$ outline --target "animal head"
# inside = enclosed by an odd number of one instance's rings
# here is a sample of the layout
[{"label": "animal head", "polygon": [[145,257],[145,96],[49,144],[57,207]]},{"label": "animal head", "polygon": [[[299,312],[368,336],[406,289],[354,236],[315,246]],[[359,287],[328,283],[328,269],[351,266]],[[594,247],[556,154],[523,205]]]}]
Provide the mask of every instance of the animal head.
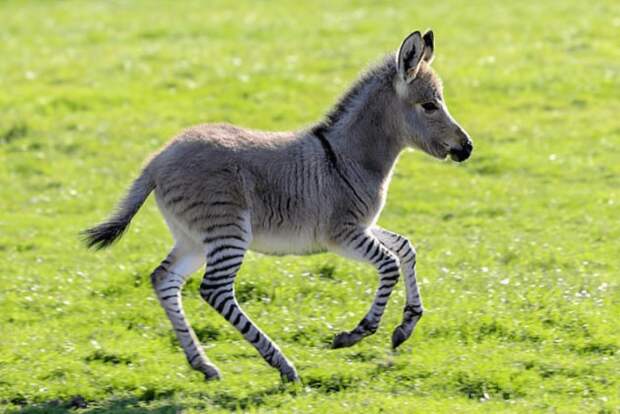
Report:
[{"label": "animal head", "polygon": [[469,136],[450,114],[444,100],[441,81],[430,66],[434,56],[434,37],[433,32],[429,30],[423,36],[418,30],[412,33],[404,39],[396,55],[397,76],[394,81],[394,85],[398,100],[397,104],[402,134],[407,144],[420,149],[437,158],[444,159],[449,155],[452,160],[460,162],[466,160],[470,155],[473,149],[473,144]]}]

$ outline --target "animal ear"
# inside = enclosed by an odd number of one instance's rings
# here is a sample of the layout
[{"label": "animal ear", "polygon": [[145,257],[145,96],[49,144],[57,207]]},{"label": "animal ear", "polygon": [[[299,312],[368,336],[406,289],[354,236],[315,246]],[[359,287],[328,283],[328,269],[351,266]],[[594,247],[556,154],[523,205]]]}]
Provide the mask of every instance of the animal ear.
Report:
[{"label": "animal ear", "polygon": [[424,43],[420,31],[415,31],[406,37],[403,41],[396,55],[398,71],[401,77],[405,82],[409,83],[414,80],[417,73],[424,54]]},{"label": "animal ear", "polygon": [[424,46],[424,53],[423,60],[429,64],[433,61],[434,57],[434,36],[433,31],[429,29],[423,36]]}]

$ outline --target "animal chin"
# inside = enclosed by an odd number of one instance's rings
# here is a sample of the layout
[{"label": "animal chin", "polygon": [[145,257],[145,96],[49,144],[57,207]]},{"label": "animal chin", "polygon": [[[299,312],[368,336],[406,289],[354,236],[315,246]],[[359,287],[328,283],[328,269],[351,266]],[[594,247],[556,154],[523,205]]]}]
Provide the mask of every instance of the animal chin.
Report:
[{"label": "animal chin", "polygon": [[447,158],[450,153],[448,150],[441,146],[437,146],[439,147],[435,147],[431,154],[432,155],[437,158],[443,160]]}]

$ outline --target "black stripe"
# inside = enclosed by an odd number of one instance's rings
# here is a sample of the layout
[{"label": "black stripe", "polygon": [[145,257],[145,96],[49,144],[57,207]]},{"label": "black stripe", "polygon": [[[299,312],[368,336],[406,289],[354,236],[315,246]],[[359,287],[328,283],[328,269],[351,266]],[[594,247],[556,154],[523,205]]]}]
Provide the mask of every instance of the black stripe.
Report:
[{"label": "black stripe", "polygon": [[[275,353],[275,348],[271,347],[271,350],[266,353],[264,358],[268,363],[272,364],[273,360],[273,357]],[[269,343],[268,341],[268,345],[272,345]]]},{"label": "black stripe", "polygon": [[219,276],[210,276],[208,277],[208,281],[218,281],[226,279],[235,279],[233,278],[237,275],[234,273],[226,273],[226,274]]},{"label": "black stripe", "polygon": [[205,233],[209,233],[215,230],[222,228],[230,227],[234,227],[238,228],[242,232],[247,234],[247,231],[240,225],[236,223],[228,223],[224,224],[215,224],[208,227],[204,229]]},{"label": "black stripe", "polygon": [[231,318],[232,313],[235,309],[236,308],[233,304],[232,306],[230,306],[228,311],[226,315],[224,316],[227,321],[230,321],[230,316]]},{"label": "black stripe", "polygon": [[203,243],[210,243],[217,240],[221,240],[232,239],[244,242],[246,242],[247,241],[243,238],[239,236],[235,235],[220,235],[222,236],[207,237],[203,239]]},{"label": "black stripe", "polygon": [[227,303],[231,302],[233,300],[233,296],[231,295],[226,297],[225,297],[223,301],[217,306],[216,310],[221,314],[223,311],[223,310]]},{"label": "black stripe", "polygon": [[270,200],[266,203],[268,203],[269,217],[268,215],[267,222],[270,227],[272,223],[272,220],[275,214],[274,210],[272,206],[272,200]]},{"label": "black stripe", "polygon": [[366,246],[365,256],[368,256],[369,253],[374,244],[372,243],[373,242],[369,243],[367,247]]},{"label": "black stripe", "polygon": [[178,286],[171,286],[163,289],[159,289],[158,292],[161,293],[166,292],[170,290],[177,289],[177,290],[181,288]]},{"label": "black stripe", "polygon": [[[211,267],[216,267],[220,264],[224,262],[228,261],[232,259],[238,259],[243,258],[244,254],[232,254],[234,255],[229,255],[223,256],[212,262],[211,263],[207,262],[207,266],[210,268]],[[217,271],[221,270],[225,270],[224,268],[220,268],[218,269],[213,269]],[[238,264],[242,264],[240,260]],[[226,269],[231,267],[230,266],[226,268]]]},{"label": "black stripe", "polygon": [[243,207],[239,204],[233,202],[227,201],[216,201],[214,202],[208,203],[209,206],[232,206],[241,208]]},{"label": "black stripe", "polygon": [[[376,266],[379,262],[380,264],[383,258],[383,255],[380,248],[370,257],[369,261]],[[377,260],[377,256],[379,256],[378,258]]]},{"label": "black stripe", "polygon": [[391,261],[387,261],[385,262],[381,265],[379,266],[377,270],[380,272],[382,272],[384,267],[389,265],[393,265],[394,263]]},{"label": "black stripe", "polygon": [[409,249],[402,258],[405,259],[406,259],[410,256],[415,256],[415,254],[413,250],[411,249]]},{"label": "black stripe", "polygon": [[[352,224],[350,229],[349,226],[344,227],[341,231],[334,236],[334,239],[337,240],[341,238],[342,236],[342,240],[346,240],[349,236],[350,238],[351,233],[355,232],[357,229],[355,224]],[[359,233],[359,235],[363,235],[363,233]],[[346,236],[344,236],[345,234],[346,232]]]},{"label": "black stripe", "polygon": [[365,243],[369,240],[368,237],[366,237],[362,239],[355,248],[356,250],[358,249]]},{"label": "black stripe", "polygon": [[377,297],[378,298],[385,298],[389,296],[390,296],[391,292],[392,291],[388,291],[388,292],[378,294]]},{"label": "black stripe", "polygon": [[252,324],[251,323],[249,320],[246,320],[246,322],[244,326],[241,330],[241,334],[244,335],[248,332]]},{"label": "black stripe", "polygon": [[175,204],[181,201],[186,199],[186,197],[182,195],[173,198],[168,201],[168,204]]},{"label": "black stripe", "polygon": [[219,288],[223,287],[232,283],[233,282],[228,282],[220,283],[210,284],[208,280],[203,280],[203,282],[200,287],[201,290],[205,291],[205,293],[209,293],[209,292]]},{"label": "black stripe", "polygon": [[233,245],[221,245],[209,252],[208,256],[207,254],[207,259],[224,250],[230,249],[235,250],[240,250],[245,251],[244,247],[240,247]]},{"label": "black stripe", "polygon": [[397,250],[397,253],[400,254],[401,250],[406,246],[407,242],[406,238],[405,240],[404,238],[403,241],[401,245]]},{"label": "black stripe", "polygon": [[337,161],[337,157],[333,149],[330,144],[325,135],[324,136],[326,127],[320,126],[313,130],[314,135],[318,138],[323,148],[329,163],[336,171],[340,177],[342,179],[353,194],[356,199],[363,205],[366,211],[370,211],[368,206],[355,190],[351,183],[340,168]]},{"label": "black stripe", "polygon": [[222,271],[226,271],[240,266],[241,265],[241,261],[238,262],[227,266],[226,266],[218,268],[212,269],[210,265],[205,273],[205,277],[210,277],[208,276]]},{"label": "black stripe", "polygon": [[193,202],[187,206],[182,210],[177,213],[181,215],[186,213],[191,210],[197,207],[206,205],[207,204],[203,201],[197,201]]},{"label": "black stripe", "polygon": [[397,274],[393,276],[382,276],[381,278],[381,282],[382,286],[386,286],[387,285],[386,282],[394,282],[398,280],[399,276],[399,274]]},{"label": "black stripe", "polygon": [[277,200],[276,211],[279,217],[278,218],[278,222],[275,226],[279,227],[283,224],[284,220],[284,215],[282,209],[282,201],[283,201],[281,197],[277,197]]},{"label": "black stripe", "polygon": [[223,295],[227,294],[232,293],[232,287],[229,288],[216,291],[210,299],[210,303],[215,304],[218,298]]},{"label": "black stripe", "polygon": [[381,273],[386,274],[388,274],[392,272],[399,272],[399,270],[398,266],[394,265],[390,267],[381,271]]},{"label": "black stripe", "polygon": [[157,270],[162,269],[166,272],[169,272],[168,267],[163,264],[163,261],[158,267],[156,270],[157,272]]},{"label": "black stripe", "polygon": [[411,262],[414,262],[415,264],[415,254],[414,256],[400,263],[403,264],[407,264]]},{"label": "black stripe", "polygon": [[349,243],[353,243],[354,242],[360,237],[365,234],[361,233],[357,233],[349,242]]}]

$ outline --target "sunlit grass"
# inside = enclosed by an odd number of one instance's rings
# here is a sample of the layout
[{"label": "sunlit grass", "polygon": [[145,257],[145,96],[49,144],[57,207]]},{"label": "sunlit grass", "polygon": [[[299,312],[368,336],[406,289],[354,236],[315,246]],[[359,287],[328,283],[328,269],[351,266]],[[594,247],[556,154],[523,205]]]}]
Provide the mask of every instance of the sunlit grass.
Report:
[{"label": "sunlit grass", "polygon": [[[0,403],[8,412],[57,413],[86,404],[89,412],[225,412],[229,411],[338,412],[614,412],[620,409],[619,357],[620,173],[620,98],[619,6],[614,1],[502,3],[488,1],[456,2],[303,2],[293,5],[287,2],[38,2],[12,1],[0,3],[0,258]],[[330,255],[275,258],[250,253],[236,284],[245,309],[297,365],[304,386],[282,386],[279,378],[221,317],[198,298],[199,274],[190,281],[184,293],[186,310],[209,355],[225,374],[220,383],[207,383],[188,367],[150,287],[148,276],[172,243],[151,199],[136,218],[127,236],[115,249],[97,254],[84,250],[76,234],[107,215],[146,157],[181,129],[195,123],[222,121],[271,130],[297,129],[318,119],[366,65],[396,47],[409,30],[433,27],[437,43],[436,69],[442,75],[451,112],[476,140],[474,158],[462,165],[439,162],[415,151],[401,156],[380,225],[409,236],[418,249],[418,271],[427,312],[413,337],[395,354],[389,350],[391,330],[400,320],[404,296],[399,285],[378,333],[351,349],[327,350],[334,333],[352,328],[369,306],[377,279],[371,268]]]}]

